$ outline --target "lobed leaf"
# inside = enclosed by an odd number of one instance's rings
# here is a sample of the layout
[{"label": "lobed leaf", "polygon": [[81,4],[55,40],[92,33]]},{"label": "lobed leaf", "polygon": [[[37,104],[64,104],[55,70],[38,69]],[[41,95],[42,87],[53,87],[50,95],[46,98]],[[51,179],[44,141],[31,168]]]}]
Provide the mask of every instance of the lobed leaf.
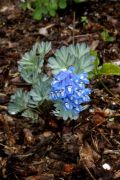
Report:
[{"label": "lobed leaf", "polygon": [[44,57],[51,49],[51,43],[47,42],[43,42],[39,43],[37,42],[33,47],[31,51],[24,54],[22,58],[18,63],[19,64],[18,69],[22,77],[26,82],[30,84],[34,84],[37,81],[38,77],[42,71],[42,69],[44,61]]},{"label": "lobed leaf", "polygon": [[77,44],[79,43],[75,44],[77,45],[72,45],[68,46],[68,49],[70,54],[75,56],[75,57],[79,59],[87,53],[89,53],[90,49],[89,48],[86,44],[86,43]]},{"label": "lobed leaf", "polygon": [[77,46],[71,45],[67,47],[64,46],[56,51],[55,56],[54,58],[49,58],[48,63],[49,61],[48,68],[49,66],[52,70],[53,74],[57,74],[58,73],[62,70],[65,69],[67,70],[70,66],[74,66],[76,69],[76,73],[87,72],[93,71],[95,65],[94,62],[96,58],[94,55],[90,54],[90,50],[88,46],[84,43],[80,44],[76,44],[76,45]]},{"label": "lobed leaf", "polygon": [[42,56],[44,57],[51,49],[51,42],[42,42],[38,44],[38,53]]},{"label": "lobed leaf", "polygon": [[63,106],[63,105],[60,101],[56,101],[54,105],[55,107],[55,111],[54,109],[53,114],[59,118],[63,118],[63,120],[66,120],[70,118],[71,119],[72,119],[76,120],[79,116],[79,115],[74,113],[71,109],[71,111],[66,111]]},{"label": "lobed leaf", "polygon": [[44,78],[40,78],[42,79],[40,80],[34,85],[32,90],[30,91],[30,95],[32,99],[34,102],[38,102],[40,105],[44,100],[48,100],[49,98],[49,94],[51,82],[51,80],[47,78],[46,80],[46,77],[42,77]]},{"label": "lobed leaf", "polygon": [[41,8],[36,8],[32,15],[35,20],[41,20],[42,18],[42,10],[39,9]]},{"label": "lobed leaf", "polygon": [[80,58],[81,59],[76,58],[75,69],[76,67],[76,71],[77,75],[78,73],[87,72],[87,73],[92,71],[94,68],[94,62],[93,62],[95,59],[95,57],[90,55],[90,53],[88,53],[86,54]]},{"label": "lobed leaf", "polygon": [[49,66],[52,70],[53,74],[57,74],[59,72],[64,69],[68,69],[70,66],[74,64],[75,59],[76,58],[70,55],[67,47],[64,46],[60,48],[61,49],[56,50],[54,59],[53,57],[52,57],[48,59],[48,68]]},{"label": "lobed leaf", "polygon": [[116,75],[120,76],[120,67],[114,64],[110,63],[104,63],[100,69],[98,69],[98,73],[101,75]]},{"label": "lobed leaf", "polygon": [[33,120],[35,123],[37,121],[39,116],[37,112],[36,112],[31,109],[29,109],[25,110],[22,114],[23,117],[29,118]]},{"label": "lobed leaf", "polygon": [[63,9],[67,7],[67,3],[66,0],[60,0],[59,2],[59,6],[62,10]]},{"label": "lobed leaf", "polygon": [[8,108],[8,112],[13,115],[14,115],[25,110],[26,108],[27,110],[27,106],[30,98],[29,93],[25,92],[24,93],[22,89],[18,89],[20,90],[17,90],[15,94],[11,96],[10,103],[9,101]]}]

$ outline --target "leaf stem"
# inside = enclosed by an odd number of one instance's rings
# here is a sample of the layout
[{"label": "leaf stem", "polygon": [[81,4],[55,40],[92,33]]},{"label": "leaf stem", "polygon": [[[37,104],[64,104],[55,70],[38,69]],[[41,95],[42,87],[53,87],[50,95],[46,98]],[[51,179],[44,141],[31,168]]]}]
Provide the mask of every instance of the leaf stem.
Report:
[{"label": "leaf stem", "polygon": [[117,99],[119,103],[120,101],[108,88],[105,84],[100,78],[99,76],[99,80],[102,85],[108,93],[114,97],[115,97],[116,101]]}]

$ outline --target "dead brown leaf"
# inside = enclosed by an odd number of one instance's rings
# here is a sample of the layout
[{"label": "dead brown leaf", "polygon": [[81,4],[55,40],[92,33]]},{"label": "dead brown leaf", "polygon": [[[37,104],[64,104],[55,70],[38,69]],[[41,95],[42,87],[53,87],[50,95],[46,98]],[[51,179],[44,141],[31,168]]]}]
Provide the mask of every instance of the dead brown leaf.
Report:
[{"label": "dead brown leaf", "polygon": [[120,179],[120,170],[116,171],[113,177],[113,179]]},{"label": "dead brown leaf", "polygon": [[72,164],[65,164],[64,167],[64,172],[69,173],[73,172],[74,168],[74,165]]},{"label": "dead brown leaf", "polygon": [[105,122],[105,118],[99,114],[97,112],[94,116],[93,114],[93,118],[92,116],[94,124],[98,126],[99,125],[100,125]]},{"label": "dead brown leaf", "polygon": [[29,129],[25,128],[26,129],[23,129],[25,141],[30,144],[34,142],[34,139],[32,133]]},{"label": "dead brown leaf", "polygon": [[95,168],[95,163],[100,157],[92,148],[87,142],[84,146],[83,145],[79,152],[80,160],[80,162],[81,160],[83,164],[84,164],[89,168]]},{"label": "dead brown leaf", "polygon": [[50,174],[51,175],[47,174],[49,175],[43,175],[37,176],[39,175],[34,176],[30,176],[25,179],[28,180],[54,180],[54,175]]}]

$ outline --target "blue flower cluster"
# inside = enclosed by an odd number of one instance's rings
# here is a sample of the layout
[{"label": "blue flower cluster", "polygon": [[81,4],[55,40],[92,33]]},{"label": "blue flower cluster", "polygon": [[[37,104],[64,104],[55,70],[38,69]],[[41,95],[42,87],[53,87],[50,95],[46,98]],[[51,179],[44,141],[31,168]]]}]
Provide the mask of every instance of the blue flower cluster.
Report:
[{"label": "blue flower cluster", "polygon": [[90,101],[90,97],[88,96],[91,94],[91,90],[92,89],[84,87],[86,86],[84,85],[89,84],[88,75],[87,73],[75,74],[74,72],[75,68],[73,67],[71,67],[67,70],[63,70],[56,75],[54,77],[52,83],[52,87],[50,93],[50,97],[53,101],[60,100],[63,104],[63,105],[67,111],[70,110],[71,110],[75,113],[79,114],[84,108],[81,104],[84,103],[86,103]]}]

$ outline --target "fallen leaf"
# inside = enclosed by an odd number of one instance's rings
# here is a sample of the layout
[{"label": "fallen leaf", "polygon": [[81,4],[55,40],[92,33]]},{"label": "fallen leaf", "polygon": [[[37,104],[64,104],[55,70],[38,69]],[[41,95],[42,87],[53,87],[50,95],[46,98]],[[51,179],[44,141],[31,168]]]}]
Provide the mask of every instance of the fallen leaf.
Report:
[{"label": "fallen leaf", "polygon": [[57,124],[56,121],[51,119],[49,122],[49,125],[53,128],[57,128]]},{"label": "fallen leaf", "polygon": [[94,40],[90,46],[92,50],[94,50],[98,47],[99,43],[99,40],[95,40],[95,42]]},{"label": "fallen leaf", "polygon": [[69,173],[73,172],[74,168],[74,165],[72,164],[65,164],[64,167],[64,172]]},{"label": "fallen leaf", "polygon": [[80,161],[84,164],[89,168],[94,168],[95,166],[95,161],[97,161],[100,157],[91,147],[87,142],[86,145],[83,146],[79,151]]},{"label": "fallen leaf", "polygon": [[105,118],[99,114],[96,113],[95,116],[94,114],[92,118],[95,125],[99,125],[105,122]]},{"label": "fallen leaf", "polygon": [[120,170],[116,171],[113,177],[113,179],[120,179]]},{"label": "fallen leaf", "polygon": [[39,34],[44,36],[48,36],[49,34],[48,33],[48,29],[52,28],[54,25],[55,24],[52,24],[48,25],[39,29]]},{"label": "fallen leaf", "polygon": [[45,28],[40,28],[39,31],[40,36],[41,35],[48,36],[48,30]]},{"label": "fallen leaf", "polygon": [[50,137],[52,134],[52,132],[50,131],[45,131],[43,134],[44,137]]},{"label": "fallen leaf", "polygon": [[24,129],[23,129],[25,141],[27,141],[27,143],[31,143],[30,144],[34,142],[34,139],[32,134],[30,130],[26,128]]}]

